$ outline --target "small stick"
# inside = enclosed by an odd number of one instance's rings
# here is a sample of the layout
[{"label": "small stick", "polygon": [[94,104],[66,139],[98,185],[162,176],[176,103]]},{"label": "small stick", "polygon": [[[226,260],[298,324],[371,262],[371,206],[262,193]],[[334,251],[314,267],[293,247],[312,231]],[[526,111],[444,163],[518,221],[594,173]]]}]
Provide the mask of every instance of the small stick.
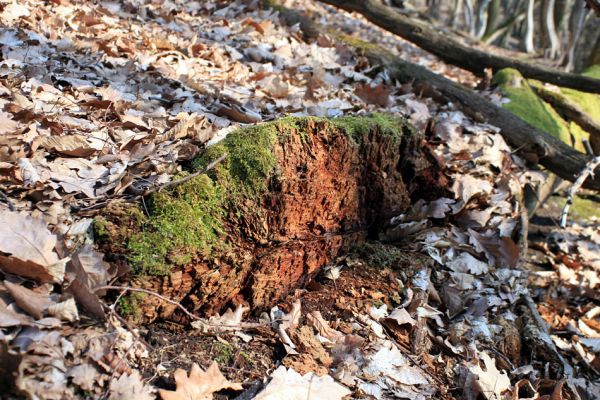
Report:
[{"label": "small stick", "polygon": [[562,211],[560,226],[561,228],[565,228],[567,224],[567,218],[569,209],[573,203],[573,197],[579,190],[585,181],[589,176],[594,176],[594,171],[600,164],[600,156],[596,156],[589,161],[579,175],[577,179],[569,189],[567,201]]},{"label": "small stick", "polygon": [[224,154],[206,166],[206,167],[199,171],[195,172],[180,179],[168,182],[162,185],[152,187],[145,191],[142,195],[142,197],[173,186],[179,185],[188,181],[211,170],[226,158],[228,154]]},{"label": "small stick", "polygon": [[9,209],[9,210],[14,212],[16,210],[14,205],[8,197],[4,192],[0,190],[0,198],[2,198],[7,205]]},{"label": "small stick", "polygon": [[95,292],[103,290],[115,290],[139,292],[151,295],[177,307],[186,315],[193,320],[201,321],[205,325],[220,328],[232,328],[236,329],[255,328],[262,325],[270,325],[272,321],[268,323],[242,323],[234,325],[230,324],[217,324],[209,322],[204,319],[193,314],[177,301],[172,300],[153,291],[141,288],[134,288],[126,286],[114,286],[108,285],[106,286],[100,286],[94,289]]}]

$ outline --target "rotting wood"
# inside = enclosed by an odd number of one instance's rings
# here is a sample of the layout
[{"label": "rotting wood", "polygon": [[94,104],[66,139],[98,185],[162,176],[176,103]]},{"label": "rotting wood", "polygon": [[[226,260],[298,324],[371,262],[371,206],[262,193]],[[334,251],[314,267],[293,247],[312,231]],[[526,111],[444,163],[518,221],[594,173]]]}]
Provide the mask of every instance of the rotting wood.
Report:
[{"label": "rotting wood", "polygon": [[[265,191],[254,197],[238,199],[233,207],[223,204],[219,243],[223,244],[197,252],[191,250],[192,260],[172,266],[161,276],[140,276],[131,278],[131,286],[159,294],[175,303],[167,303],[154,296],[141,300],[142,320],[147,322],[159,318],[182,318],[174,314],[180,303],[192,312],[215,313],[232,303],[247,304],[254,309],[264,309],[292,290],[305,284],[323,267],[349,248],[376,234],[380,226],[392,216],[404,212],[410,205],[412,196],[418,197],[425,191],[436,197],[435,191],[445,191],[447,181],[437,166],[430,164],[420,150],[420,136],[401,118],[376,116],[344,118],[333,121],[316,118],[291,118],[263,125],[271,132],[277,130],[272,152],[275,162],[274,169],[258,179],[265,182]],[[209,177],[200,175],[194,179],[213,179],[211,184],[228,199],[240,191],[226,186],[232,181],[226,170],[236,167],[236,157],[248,152],[243,143],[255,143],[251,135],[261,126],[231,133],[221,146],[229,156],[213,169]],[[118,248],[119,244],[130,240],[136,231],[119,232],[120,227],[133,225],[122,216],[127,213],[113,212],[110,207],[106,209],[104,229],[115,233],[109,235],[107,253],[131,255],[131,248]],[[172,191],[180,194],[176,201],[197,201],[195,196],[181,195],[182,191],[195,189],[193,180],[153,195],[158,197],[150,201],[162,200]],[[166,237],[151,237],[149,252],[173,234],[169,230]],[[152,254],[168,258],[189,249],[171,249],[166,253]],[[152,234],[153,224],[137,228]],[[214,152],[207,162],[217,158],[220,153]],[[253,159],[242,164],[256,164]]]},{"label": "rotting wood", "polygon": [[[437,93],[460,106],[467,113],[477,120],[485,121],[499,128],[501,134],[508,143],[519,152],[534,154],[538,157],[539,163],[561,178],[574,182],[580,172],[588,162],[589,157],[543,131],[532,126],[509,111],[499,107],[475,92],[456,83],[421,66],[406,61],[379,46],[369,43],[360,42],[339,32],[330,30],[311,21],[295,11],[278,7],[281,15],[287,23],[300,23],[301,28],[305,29],[304,34],[315,39],[319,34],[330,35],[359,51],[375,65],[380,65],[386,69],[390,77],[401,82],[409,82],[427,87],[433,87]],[[596,174],[593,178],[586,181],[583,187],[595,190],[600,190],[600,174]]]},{"label": "rotting wood", "polygon": [[567,87],[586,92],[600,93],[600,80],[577,74],[564,72],[523,60],[505,57],[486,51],[467,46],[454,39],[449,35],[441,33],[426,23],[403,15],[391,8],[376,0],[320,0],[323,2],[350,11],[358,12],[373,23],[391,32],[400,36],[449,63],[482,76],[486,68],[491,68],[495,71],[505,68],[514,68],[519,70],[524,77],[536,79],[563,87]]}]

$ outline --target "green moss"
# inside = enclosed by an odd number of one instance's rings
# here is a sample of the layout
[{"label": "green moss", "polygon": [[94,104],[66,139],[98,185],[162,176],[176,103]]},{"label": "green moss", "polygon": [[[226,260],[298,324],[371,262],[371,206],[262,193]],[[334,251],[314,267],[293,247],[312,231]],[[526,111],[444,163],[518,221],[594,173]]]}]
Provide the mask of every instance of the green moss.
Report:
[{"label": "green moss", "polygon": [[92,230],[93,228],[94,237],[101,240],[109,236],[108,227],[108,221],[104,218],[100,216],[100,217],[95,218],[93,221]]},{"label": "green moss", "polygon": [[585,147],[583,144],[583,140],[589,140],[590,134],[583,129],[577,124],[574,122],[569,122],[569,130],[573,137],[573,147],[577,150],[581,152],[586,153]]},{"label": "green moss", "polygon": [[[571,100],[579,104],[583,111],[591,117],[596,123],[600,124],[600,95],[592,93],[581,92],[570,88],[560,88],[562,94],[563,94]],[[583,72],[583,75],[589,76],[600,80],[600,65],[595,65]]]},{"label": "green moss", "polygon": [[413,133],[405,119],[387,114],[375,113],[367,117],[341,117],[332,120],[333,125],[339,129],[345,132],[352,138],[355,143],[361,143],[365,133],[377,130],[383,135],[400,137],[407,132]]},{"label": "green moss", "polygon": [[[128,237],[127,246],[130,262],[136,275],[167,275],[172,266],[183,265],[197,258],[205,258],[228,247],[224,223],[230,216],[243,217],[246,211],[259,216],[263,209],[257,204],[268,189],[269,178],[277,174],[277,159],[273,151],[276,144],[285,142],[293,135],[301,135],[306,141],[308,133],[307,124],[317,122],[328,123],[324,118],[284,118],[274,122],[243,128],[231,133],[222,141],[208,148],[193,164],[194,170],[199,170],[226,154],[226,158],[218,164],[207,174],[203,174],[173,188],[154,193],[146,204],[150,214],[139,222],[139,229]],[[345,117],[334,120],[330,127],[344,131],[357,143],[362,143],[361,137],[367,132],[376,130],[385,135],[401,135],[407,132],[404,119],[378,114],[368,117]]]},{"label": "green moss", "polygon": [[600,79],[600,64],[596,64],[589,67],[584,71],[583,70],[582,75],[588,76],[596,79]]},{"label": "green moss", "polygon": [[123,317],[131,319],[135,321],[139,320],[141,317],[141,309],[139,308],[145,295],[146,294],[138,292],[134,292],[120,298],[118,304],[118,311]]},{"label": "green moss", "polygon": [[221,342],[215,342],[213,348],[213,359],[220,365],[228,365],[232,362],[234,357],[235,357],[236,349],[230,344],[225,343]]},{"label": "green moss", "polygon": [[329,33],[332,34],[336,40],[346,44],[351,47],[358,49],[362,51],[379,51],[381,50],[379,46],[375,44],[365,41],[357,37],[342,33],[338,31],[333,31]]},{"label": "green moss", "polygon": [[[573,197],[573,203],[569,211],[568,219],[575,221],[590,222],[592,218],[600,219],[600,198],[597,196],[584,197],[578,196]],[[566,198],[561,196],[552,196],[548,201],[549,206],[553,209],[557,210],[560,218],[560,210],[563,209],[566,202]]]},{"label": "green moss", "polygon": [[532,125],[569,144],[573,143],[565,122],[556,112],[551,106],[541,100],[533,91],[523,76],[515,69],[507,68],[497,72],[492,80],[492,84],[498,86],[501,90],[508,98],[510,102],[503,104],[503,108],[507,109]]},{"label": "green moss", "polygon": [[231,134],[221,142],[211,147],[199,158],[194,162],[195,169],[201,169],[221,156],[227,154],[226,158],[211,171],[209,175],[201,175],[169,190],[161,191],[153,195],[149,204],[151,217],[143,222],[141,231],[131,236],[128,242],[131,263],[135,273],[142,275],[167,275],[172,265],[184,265],[199,256],[208,256],[213,250],[225,246],[222,236],[224,232],[223,219],[227,211],[246,199],[255,199],[267,189],[267,178],[275,168],[276,160],[272,151],[276,140],[278,126],[274,124],[266,124],[238,130]]}]

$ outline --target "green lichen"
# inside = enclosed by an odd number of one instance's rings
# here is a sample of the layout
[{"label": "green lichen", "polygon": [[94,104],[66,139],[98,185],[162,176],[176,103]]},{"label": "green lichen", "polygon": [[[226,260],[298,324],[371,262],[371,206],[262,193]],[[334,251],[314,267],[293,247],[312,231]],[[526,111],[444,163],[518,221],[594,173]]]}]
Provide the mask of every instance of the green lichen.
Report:
[{"label": "green lichen", "polygon": [[537,128],[546,132],[568,144],[572,144],[571,136],[565,121],[561,118],[551,106],[540,99],[534,92],[529,85],[527,81],[516,69],[506,68],[497,72],[492,80],[492,84],[499,87],[503,93],[507,96],[510,101],[502,106]]},{"label": "green lichen", "polygon": [[[283,143],[293,135],[302,135],[305,142],[309,123],[329,124],[325,118],[284,118],[277,121],[240,129],[230,134],[222,141],[208,148],[193,164],[193,170],[201,170],[224,155],[227,157],[206,174],[200,175],[173,188],[155,193],[146,203],[150,215],[139,222],[139,229],[128,237],[127,250],[134,273],[138,275],[167,275],[173,266],[183,265],[195,259],[206,258],[228,248],[225,223],[232,216],[243,217],[245,212],[260,213],[262,208],[257,204],[268,189],[269,178],[277,174],[277,160],[274,150],[276,143]],[[355,143],[362,143],[361,138],[366,132],[377,130],[383,134],[400,136],[407,132],[404,119],[378,114],[368,117],[347,117],[336,119],[329,125],[324,125],[324,129],[334,128],[347,133]]]}]

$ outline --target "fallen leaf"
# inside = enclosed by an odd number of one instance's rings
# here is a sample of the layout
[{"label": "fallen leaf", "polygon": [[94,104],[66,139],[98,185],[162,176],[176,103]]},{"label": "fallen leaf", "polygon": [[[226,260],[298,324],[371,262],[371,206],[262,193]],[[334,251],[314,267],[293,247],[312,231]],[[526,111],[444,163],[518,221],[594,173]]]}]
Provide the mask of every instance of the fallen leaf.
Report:
[{"label": "fallen leaf", "polygon": [[358,84],[355,89],[355,94],[365,102],[365,103],[370,104],[378,105],[382,107],[388,107],[391,103],[390,95],[391,91],[385,85],[381,84],[374,86],[367,83],[363,84]]},{"label": "fallen leaf", "polygon": [[45,296],[24,287],[24,286],[5,281],[4,282],[4,286],[8,291],[15,301],[16,304],[23,310],[32,316],[36,319],[42,319],[46,310],[53,303],[48,295]]},{"label": "fallen leaf", "polygon": [[63,279],[67,259],[60,260],[54,250],[57,240],[56,236],[49,231],[45,221],[22,214],[3,210],[0,214],[0,253],[0,268],[6,272],[44,282],[51,282],[60,283]]},{"label": "fallen leaf", "polygon": [[71,135],[69,136],[47,136],[42,138],[40,142],[40,146],[48,150],[52,150],[61,154],[76,157],[86,157],[94,153],[96,150],[90,146],[90,144],[83,135]]},{"label": "fallen leaf", "polygon": [[145,384],[144,384],[138,371],[134,371],[131,375],[123,374],[117,379],[111,381],[109,387],[109,393],[108,400],[129,400],[133,399],[140,400],[154,400],[155,396],[151,387]]},{"label": "fallen leaf", "polygon": [[495,362],[487,353],[483,352],[478,355],[484,364],[485,370],[477,363],[468,368],[469,374],[465,383],[465,388],[470,395],[469,399],[474,399],[481,394],[485,399],[492,400],[499,400],[503,398],[502,394],[507,390],[511,388],[511,383],[508,375],[504,372],[500,372],[496,367]]},{"label": "fallen leaf", "polygon": [[341,399],[351,394],[351,391],[344,386],[335,382],[331,376],[327,375],[319,377],[312,373],[301,375],[293,369],[280,366],[271,375],[272,379],[269,383],[254,399],[257,400],[332,400]]},{"label": "fallen leaf", "polygon": [[461,252],[460,255],[453,260],[446,263],[446,267],[450,269],[455,272],[464,273],[470,273],[476,275],[484,274],[488,272],[488,264],[481,261],[477,259],[470,254],[466,252]]},{"label": "fallen leaf", "polygon": [[75,302],[73,298],[72,298],[65,301],[55,304],[48,307],[48,314],[53,317],[66,321],[73,322],[79,319],[78,311]]},{"label": "fallen leaf", "polygon": [[228,381],[220,371],[217,363],[213,362],[205,372],[195,363],[193,364],[189,375],[182,369],[177,369],[174,374],[174,378],[176,383],[176,391],[163,390],[159,390],[159,394],[163,400],[211,400],[214,393],[224,389],[240,390],[244,389],[241,384]]}]

